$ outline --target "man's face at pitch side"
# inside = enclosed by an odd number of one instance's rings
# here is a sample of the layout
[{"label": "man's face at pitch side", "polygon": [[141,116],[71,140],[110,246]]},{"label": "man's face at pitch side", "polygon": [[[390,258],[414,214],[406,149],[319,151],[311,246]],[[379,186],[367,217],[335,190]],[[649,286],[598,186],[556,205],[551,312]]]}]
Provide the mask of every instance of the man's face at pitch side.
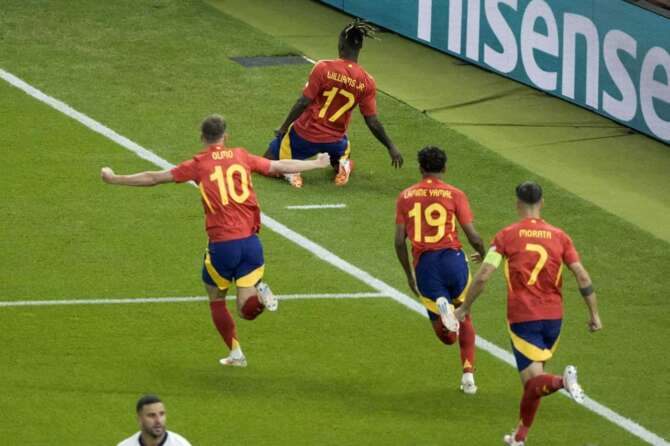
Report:
[{"label": "man's face at pitch side", "polygon": [[157,403],[145,405],[138,414],[138,421],[143,432],[156,438],[161,436],[164,434],[165,430],[166,415],[163,403]]}]

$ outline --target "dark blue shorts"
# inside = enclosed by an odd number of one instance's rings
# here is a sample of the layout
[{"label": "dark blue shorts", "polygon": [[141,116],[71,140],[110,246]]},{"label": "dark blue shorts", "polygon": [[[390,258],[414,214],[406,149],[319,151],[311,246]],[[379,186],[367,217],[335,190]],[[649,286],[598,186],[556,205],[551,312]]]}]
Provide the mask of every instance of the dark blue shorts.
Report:
[{"label": "dark blue shorts", "polygon": [[553,320],[544,320],[514,323],[509,325],[509,329],[513,351],[517,364],[518,370],[521,371],[528,367],[532,362],[545,362],[551,358],[557,347],[562,323],[562,319],[557,319]]},{"label": "dark blue shorts", "polygon": [[204,263],[202,271],[202,278],[205,283],[223,290],[227,289],[233,281],[237,287],[252,287],[262,278],[264,271],[264,259],[262,246],[256,234],[247,238],[213,243],[209,243],[204,259]]},{"label": "dark blue shorts", "polygon": [[341,140],[331,143],[317,143],[308,141],[299,136],[292,126],[287,133],[282,137],[278,137],[271,141],[269,147],[276,159],[293,159],[304,160],[312,157],[320,153],[329,153],[332,165],[337,166],[340,159],[348,159],[350,152],[350,144],[346,135]]},{"label": "dark blue shorts", "polygon": [[458,306],[462,303],[470,282],[470,275],[467,260],[463,251],[450,249],[435,251],[429,251],[422,253],[415,268],[417,286],[421,296],[421,300],[425,307],[431,320],[435,320],[439,314],[435,301],[440,297],[445,297],[451,304]]}]

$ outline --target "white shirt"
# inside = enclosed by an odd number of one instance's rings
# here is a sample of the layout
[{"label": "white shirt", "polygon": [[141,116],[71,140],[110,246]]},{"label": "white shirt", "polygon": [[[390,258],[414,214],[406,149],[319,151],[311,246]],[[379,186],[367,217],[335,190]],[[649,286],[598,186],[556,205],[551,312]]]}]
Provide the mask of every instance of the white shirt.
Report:
[{"label": "white shirt", "polygon": [[[191,446],[188,440],[176,433],[170,431],[166,431],[167,435],[164,441],[159,446]],[[117,446],[141,446],[140,439],[141,432],[137,432],[130,437],[120,442]]]}]

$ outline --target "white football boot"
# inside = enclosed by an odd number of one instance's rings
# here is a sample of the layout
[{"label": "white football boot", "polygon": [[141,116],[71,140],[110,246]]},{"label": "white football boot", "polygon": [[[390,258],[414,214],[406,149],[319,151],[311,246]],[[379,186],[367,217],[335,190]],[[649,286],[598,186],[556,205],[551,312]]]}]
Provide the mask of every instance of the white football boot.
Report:
[{"label": "white football boot", "polygon": [[278,299],[272,292],[268,284],[262,281],[260,281],[255,287],[261,302],[266,308],[268,311],[273,312],[277,310],[278,306]]},{"label": "white football boot", "polygon": [[349,180],[350,175],[353,169],[353,161],[348,159],[340,159],[339,163],[338,172],[334,180],[336,186],[343,186],[347,184]]},{"label": "white football boot", "polygon": [[503,438],[504,444],[508,445],[509,446],[525,446],[525,442],[523,441],[516,441],[515,438],[516,434],[516,430],[509,434],[504,436]]},{"label": "white football boot", "polygon": [[244,355],[235,356],[231,354],[227,357],[220,359],[220,364],[224,366],[243,367],[247,367],[247,361]]},{"label": "white football boot", "polygon": [[445,297],[440,297],[436,300],[436,304],[443,324],[447,329],[449,331],[458,333],[460,324],[454,313],[454,306],[449,303]]},{"label": "white football boot", "polygon": [[582,387],[578,384],[577,379],[577,371],[575,366],[569,365],[564,369],[563,380],[564,388],[576,402],[580,404],[584,402],[585,395]]},{"label": "white football boot", "polygon": [[473,373],[467,372],[468,373],[463,373],[461,381],[460,390],[464,393],[468,395],[472,395],[476,394],[477,390],[477,386],[476,386]]}]

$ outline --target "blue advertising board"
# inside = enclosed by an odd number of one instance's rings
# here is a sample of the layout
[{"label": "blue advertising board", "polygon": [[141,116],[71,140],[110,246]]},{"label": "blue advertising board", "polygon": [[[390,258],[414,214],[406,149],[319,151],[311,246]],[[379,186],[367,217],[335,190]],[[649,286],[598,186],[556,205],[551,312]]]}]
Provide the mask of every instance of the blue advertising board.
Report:
[{"label": "blue advertising board", "polygon": [[620,0],[321,0],[326,3],[415,40],[594,111],[665,142],[670,142],[670,19]]}]

